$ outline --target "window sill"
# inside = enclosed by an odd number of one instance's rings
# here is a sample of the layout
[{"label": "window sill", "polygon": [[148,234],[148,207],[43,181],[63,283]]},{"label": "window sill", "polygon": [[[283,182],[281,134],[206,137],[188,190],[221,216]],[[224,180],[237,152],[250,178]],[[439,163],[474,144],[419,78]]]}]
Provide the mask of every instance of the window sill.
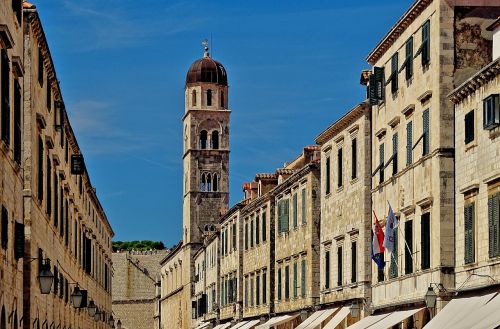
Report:
[{"label": "window sill", "polygon": [[471,141],[469,143],[465,144],[465,152],[467,152],[472,149],[476,147],[477,147],[477,141],[475,140]]},{"label": "window sill", "polygon": [[351,184],[353,185],[354,184],[358,182],[359,181],[359,177],[353,177],[355,178],[351,178],[350,183]]},{"label": "window sill", "polygon": [[337,189],[337,193],[339,193],[343,191],[344,187],[343,186],[339,186]]}]

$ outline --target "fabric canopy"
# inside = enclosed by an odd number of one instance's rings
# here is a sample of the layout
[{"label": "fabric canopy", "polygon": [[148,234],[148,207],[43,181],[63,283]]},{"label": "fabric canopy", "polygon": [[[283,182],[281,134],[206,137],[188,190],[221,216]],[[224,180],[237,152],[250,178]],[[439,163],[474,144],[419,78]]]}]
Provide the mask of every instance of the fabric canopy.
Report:
[{"label": "fabric canopy", "polygon": [[420,308],[418,309],[409,310],[401,311],[395,311],[385,318],[369,327],[369,329],[385,329],[390,328],[395,325],[400,323],[404,320],[408,318],[423,309],[424,308]]},{"label": "fabric canopy", "polygon": [[475,316],[480,308],[493,298],[497,294],[493,293],[487,295],[453,299],[423,328],[428,329],[442,329],[451,328],[456,329],[465,328],[469,329],[472,327],[464,327],[461,325],[473,318],[477,318]]},{"label": "fabric canopy", "polygon": [[242,326],[238,328],[242,329],[251,329],[255,327],[260,321],[261,320],[253,320],[249,321],[245,324]]},{"label": "fabric canopy", "polygon": [[214,329],[226,329],[230,327],[231,326],[231,322],[227,322],[229,323],[220,324],[213,328]]},{"label": "fabric canopy", "polygon": [[348,327],[348,329],[362,329],[367,328],[376,323],[380,321],[390,315],[392,313],[387,313],[389,314],[382,314],[369,316],[362,319],[356,323]]},{"label": "fabric canopy", "polygon": [[280,316],[274,317],[270,319],[265,323],[254,328],[257,329],[269,329],[273,327],[284,323],[292,320],[298,316],[298,315],[284,315]]},{"label": "fabric canopy", "polygon": [[469,314],[469,317],[462,319],[459,324],[456,325],[457,328],[469,328],[473,329],[490,328],[494,328],[500,325],[500,294],[496,294],[495,296],[490,299],[482,306],[475,312]]},{"label": "fabric canopy", "polygon": [[250,321],[242,321],[237,323],[230,329],[237,329],[241,328],[241,327],[249,322]]},{"label": "fabric canopy", "polygon": [[303,322],[295,329],[311,329],[316,327],[315,322],[316,324],[319,320],[319,324],[322,322],[331,315],[338,309],[336,308],[332,309],[324,310],[317,311],[312,314]]},{"label": "fabric canopy", "polygon": [[207,327],[211,324],[210,323],[204,322],[200,323],[196,328],[197,329],[202,329]]},{"label": "fabric canopy", "polygon": [[350,312],[350,311],[349,307],[342,307],[335,315],[326,325],[324,328],[325,329],[333,329],[337,327],[347,316]]}]

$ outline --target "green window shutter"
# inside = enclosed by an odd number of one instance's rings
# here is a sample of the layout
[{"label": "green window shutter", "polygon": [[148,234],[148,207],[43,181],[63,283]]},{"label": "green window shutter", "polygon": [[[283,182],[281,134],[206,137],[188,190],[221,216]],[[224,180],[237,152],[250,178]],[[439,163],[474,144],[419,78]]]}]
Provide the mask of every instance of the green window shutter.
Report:
[{"label": "green window shutter", "polygon": [[282,224],[281,226],[282,218],[282,200],[278,201],[278,232],[281,233],[282,231]]},{"label": "green window shutter", "polygon": [[293,297],[296,298],[298,297],[298,266],[297,262],[294,262],[293,267]]},{"label": "green window shutter", "polygon": [[295,229],[298,225],[298,197],[296,192],[293,196],[293,225]]},{"label": "green window shutter", "polygon": [[398,170],[398,134],[396,133],[393,134],[392,141],[393,152],[392,167],[393,168],[392,175],[393,175],[397,174]]},{"label": "green window shutter", "polygon": [[391,256],[391,259],[389,273],[390,278],[396,278],[398,275],[398,229],[397,227],[393,229],[394,241],[394,250]]},{"label": "green window shutter", "polygon": [[378,104],[379,101],[377,97],[377,90],[376,85],[377,83],[376,78],[374,74],[371,74],[369,77],[369,85],[368,89],[369,97],[369,102],[370,106],[374,106]]},{"label": "green window shutter", "polygon": [[406,57],[405,74],[406,80],[408,80],[412,77],[413,73],[413,37],[411,37],[407,40],[406,45]]},{"label": "green window shutter", "polygon": [[301,296],[304,297],[306,296],[306,261],[304,258],[301,263]]},{"label": "green window shutter", "polygon": [[374,67],[375,85],[376,91],[375,89],[376,96],[378,100],[382,101],[384,100],[385,92],[385,75],[385,71],[384,67]]},{"label": "green window shutter", "polygon": [[464,207],[464,260],[465,264],[472,263],[474,262],[474,221],[474,203],[470,203]]},{"label": "green window shutter", "polygon": [[489,241],[489,245],[488,243],[489,249],[489,257],[491,258],[495,256],[494,253],[494,235],[493,214],[493,196],[489,196],[488,199],[488,223]]},{"label": "green window shutter", "polygon": [[494,256],[499,256],[500,254],[500,240],[499,242],[500,234],[500,193],[497,193],[493,198],[493,212],[492,210],[493,216],[493,238]]},{"label": "green window shutter", "polygon": [[422,64],[423,66],[429,63],[430,59],[430,21],[428,20],[423,24],[422,29],[422,53],[421,58]]},{"label": "green window shutter", "polygon": [[423,140],[423,156],[427,155],[429,153],[430,141],[430,134],[429,119],[430,121],[429,114],[429,109],[426,109],[423,113],[423,131],[424,135]]},{"label": "green window shutter", "polygon": [[302,199],[302,224],[306,224],[307,220],[307,216],[306,209],[307,211],[306,204],[306,188],[302,189],[301,197]]},{"label": "green window shutter", "polygon": [[383,143],[379,145],[379,163],[380,167],[379,172],[379,183],[382,183],[384,180],[384,154],[385,152],[384,143]]},{"label": "green window shutter", "polygon": [[411,165],[413,161],[412,157],[413,149],[412,151],[413,143],[413,126],[412,121],[411,121],[407,123],[406,130],[407,141],[406,150],[407,151],[406,158],[406,166]]},{"label": "green window shutter", "polygon": [[288,232],[289,230],[289,200],[287,199],[285,200],[283,200],[283,219],[282,226],[283,232]]},{"label": "green window shutter", "polygon": [[398,54],[397,52],[392,56],[391,61],[391,91],[392,93],[396,93],[398,89]]}]

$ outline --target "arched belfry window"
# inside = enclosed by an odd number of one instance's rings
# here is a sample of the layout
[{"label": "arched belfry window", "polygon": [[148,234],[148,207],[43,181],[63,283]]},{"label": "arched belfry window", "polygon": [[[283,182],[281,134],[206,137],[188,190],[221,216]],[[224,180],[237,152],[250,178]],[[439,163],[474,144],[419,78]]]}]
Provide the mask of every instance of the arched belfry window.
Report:
[{"label": "arched belfry window", "polygon": [[193,90],[192,93],[192,106],[196,106],[197,104],[197,95],[196,90]]},{"label": "arched belfry window", "polygon": [[225,106],[224,91],[221,91],[220,98],[220,105],[223,109]]},{"label": "arched belfry window", "polygon": [[214,130],[211,135],[212,149],[219,149],[219,134],[217,130]]},{"label": "arched belfry window", "polygon": [[213,90],[209,89],[207,91],[207,106],[212,106],[212,91]]},{"label": "arched belfry window", "polygon": [[210,173],[209,172],[206,176],[206,191],[208,192],[212,191],[212,177]]},{"label": "arched belfry window", "polygon": [[203,130],[200,133],[200,148],[202,149],[206,149],[207,147],[207,143],[208,135],[207,131]]},{"label": "arched belfry window", "polygon": [[200,190],[202,191],[206,191],[206,178],[205,173],[202,173],[201,179],[201,183]]},{"label": "arched belfry window", "polygon": [[215,172],[213,175],[212,191],[217,192],[218,190],[218,176]]}]

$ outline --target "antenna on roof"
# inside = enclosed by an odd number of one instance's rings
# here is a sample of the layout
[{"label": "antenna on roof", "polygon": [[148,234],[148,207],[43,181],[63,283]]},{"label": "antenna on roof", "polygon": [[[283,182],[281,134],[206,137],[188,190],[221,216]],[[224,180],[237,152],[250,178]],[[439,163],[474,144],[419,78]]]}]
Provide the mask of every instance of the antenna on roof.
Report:
[{"label": "antenna on roof", "polygon": [[209,43],[207,39],[205,39],[202,42],[203,47],[204,45],[204,57],[209,57]]}]

